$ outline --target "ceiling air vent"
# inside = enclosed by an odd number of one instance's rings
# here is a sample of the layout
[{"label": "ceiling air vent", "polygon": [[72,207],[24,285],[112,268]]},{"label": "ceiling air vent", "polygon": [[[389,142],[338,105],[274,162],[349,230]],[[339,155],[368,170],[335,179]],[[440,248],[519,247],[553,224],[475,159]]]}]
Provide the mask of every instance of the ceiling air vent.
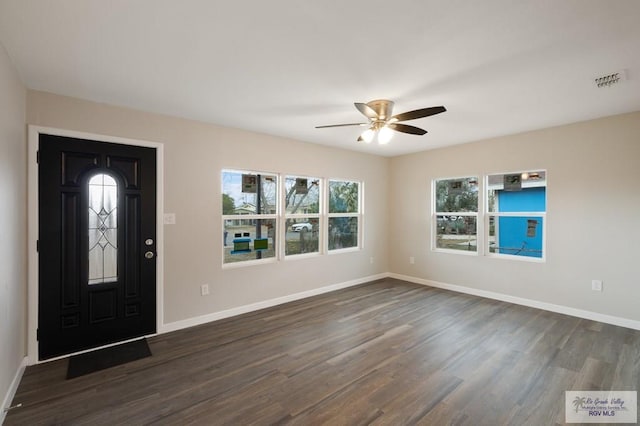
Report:
[{"label": "ceiling air vent", "polygon": [[606,75],[595,78],[594,81],[598,88],[609,87],[622,81],[626,79],[626,75],[625,70],[622,70]]}]

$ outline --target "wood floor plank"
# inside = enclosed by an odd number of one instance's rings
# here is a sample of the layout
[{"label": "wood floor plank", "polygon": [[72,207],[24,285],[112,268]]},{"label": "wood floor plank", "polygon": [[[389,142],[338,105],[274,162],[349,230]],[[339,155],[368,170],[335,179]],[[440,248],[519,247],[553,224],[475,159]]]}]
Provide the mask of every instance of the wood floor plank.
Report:
[{"label": "wood floor plank", "polygon": [[342,425],[444,425],[563,424],[565,390],[640,390],[640,331],[390,279],[385,279],[154,337],[148,340],[153,356],[70,380],[65,380],[67,359],[27,367],[13,402],[23,406],[8,412],[5,425],[139,425],[152,424],[237,425],[241,424]]}]

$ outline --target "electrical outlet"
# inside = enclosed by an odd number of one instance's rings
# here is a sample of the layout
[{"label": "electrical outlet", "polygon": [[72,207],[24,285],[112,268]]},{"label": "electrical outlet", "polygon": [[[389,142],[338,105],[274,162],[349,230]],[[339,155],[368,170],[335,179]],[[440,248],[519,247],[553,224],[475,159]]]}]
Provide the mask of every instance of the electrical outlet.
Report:
[{"label": "electrical outlet", "polygon": [[209,286],[208,284],[204,284],[202,285],[201,286],[201,295],[204,296],[209,294]]},{"label": "electrical outlet", "polygon": [[592,280],[592,290],[601,292],[603,289],[603,282],[600,280]]},{"label": "electrical outlet", "polygon": [[409,263],[411,264],[415,264],[415,259],[412,255],[410,258],[409,256]]}]

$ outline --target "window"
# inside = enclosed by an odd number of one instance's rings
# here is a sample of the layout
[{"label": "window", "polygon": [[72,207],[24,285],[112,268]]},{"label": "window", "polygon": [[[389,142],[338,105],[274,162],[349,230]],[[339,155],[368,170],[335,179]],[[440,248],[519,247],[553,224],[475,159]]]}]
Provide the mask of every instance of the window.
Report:
[{"label": "window", "polygon": [[488,240],[488,253],[503,256],[513,256],[543,259],[544,255],[546,204],[546,171],[537,170],[503,174],[488,175],[486,186],[487,190]]},{"label": "window", "polygon": [[359,182],[338,180],[329,180],[328,191],[328,250],[335,250],[355,247],[359,247],[361,220],[361,203],[360,199],[361,185]]},{"label": "window", "polygon": [[117,235],[118,231],[117,219],[118,187],[114,178],[105,174],[97,174],[90,179],[88,185],[89,194],[88,217],[88,252],[89,270],[88,285],[97,284],[117,281],[118,277],[117,265],[118,249]]},{"label": "window", "polygon": [[285,228],[285,256],[319,252],[320,216],[320,189],[321,179],[309,177],[286,176],[284,184]]},{"label": "window", "polygon": [[466,177],[462,178],[435,180],[433,191],[433,218],[432,223],[436,230],[431,234],[436,237],[431,246],[435,249],[451,250],[477,253],[478,192],[478,177]]},{"label": "window", "polygon": [[223,263],[225,264],[276,258],[276,243],[278,211],[278,183],[276,174],[242,171],[222,170],[222,179]]},{"label": "window", "polygon": [[222,194],[223,264],[253,263],[277,259],[286,256],[296,256],[359,248],[362,240],[362,183],[355,181],[291,175],[285,175],[279,187],[277,174],[247,171],[221,170]]}]

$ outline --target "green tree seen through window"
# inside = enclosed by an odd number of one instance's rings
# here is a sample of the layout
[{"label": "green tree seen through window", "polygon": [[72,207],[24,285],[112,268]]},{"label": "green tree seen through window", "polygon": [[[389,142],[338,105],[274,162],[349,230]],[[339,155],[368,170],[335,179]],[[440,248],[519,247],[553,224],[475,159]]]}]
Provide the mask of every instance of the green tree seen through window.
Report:
[{"label": "green tree seen through window", "polygon": [[222,193],[222,197],[223,215],[229,215],[234,214],[235,208],[235,201],[232,197],[227,194]]},{"label": "green tree seen through window", "polygon": [[357,182],[339,181],[330,181],[329,186],[330,193],[329,202],[329,213],[353,213],[358,212],[358,201],[359,203],[358,192],[359,186]]},{"label": "green tree seen through window", "polygon": [[469,178],[464,179],[450,180],[440,180],[436,182],[436,212],[477,212],[478,208],[478,199],[477,180]]}]

